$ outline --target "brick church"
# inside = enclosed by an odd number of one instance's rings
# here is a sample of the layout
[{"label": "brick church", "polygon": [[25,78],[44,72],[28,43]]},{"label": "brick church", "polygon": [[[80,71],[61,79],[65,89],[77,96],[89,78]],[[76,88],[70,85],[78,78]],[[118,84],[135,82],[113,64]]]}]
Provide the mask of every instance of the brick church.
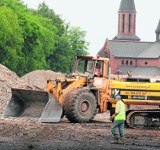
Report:
[{"label": "brick church", "polygon": [[136,10],[134,0],[121,0],[121,1],[118,13],[118,34],[111,40],[106,39],[106,40],[103,47],[102,48],[97,54],[101,56],[106,57],[110,59],[111,72],[112,74],[116,74],[118,69],[119,70],[120,70],[122,75],[127,75],[128,71],[129,72],[134,76],[140,75],[143,76],[160,76],[160,20],[157,27],[155,30],[155,41],[153,42],[146,42],[140,41],[140,39],[136,34]]}]

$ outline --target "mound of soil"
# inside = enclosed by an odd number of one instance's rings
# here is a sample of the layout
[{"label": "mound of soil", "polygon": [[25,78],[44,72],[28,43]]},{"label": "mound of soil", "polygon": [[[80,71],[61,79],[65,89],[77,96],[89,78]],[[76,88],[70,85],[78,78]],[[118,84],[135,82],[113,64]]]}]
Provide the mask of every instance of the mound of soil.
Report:
[{"label": "mound of soil", "polygon": [[36,87],[42,89],[46,90],[45,89],[47,83],[48,78],[49,79],[53,80],[58,77],[63,77],[65,76],[61,73],[57,73],[50,70],[36,70],[34,71],[33,71],[23,76],[22,78],[29,86],[33,88]]},{"label": "mound of soil", "polygon": [[11,90],[11,88],[20,88],[25,89],[30,88],[35,89],[35,87],[40,89],[45,90],[45,89],[47,82],[48,79],[54,80],[57,77],[64,77],[64,75],[63,74],[54,72],[50,70],[39,70],[33,71],[27,74],[20,78],[16,73],[10,70],[6,67],[4,65],[0,64],[0,115],[1,117],[12,95]]},{"label": "mound of soil", "polygon": [[16,73],[10,70],[6,67],[0,64],[0,115],[2,114],[8,102],[8,101],[11,97],[11,88],[26,88],[27,86],[26,82],[22,79],[18,77]]}]

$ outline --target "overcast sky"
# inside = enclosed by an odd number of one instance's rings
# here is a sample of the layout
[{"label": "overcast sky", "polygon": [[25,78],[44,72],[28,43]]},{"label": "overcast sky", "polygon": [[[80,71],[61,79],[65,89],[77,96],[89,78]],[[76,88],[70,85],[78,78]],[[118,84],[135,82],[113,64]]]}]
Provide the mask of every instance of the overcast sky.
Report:
[{"label": "overcast sky", "polygon": [[[107,37],[110,40],[116,36],[118,31],[118,12],[121,0],[21,0],[30,8],[37,8],[38,5],[44,1],[49,7],[49,8],[54,10],[56,14],[59,14],[63,20],[67,23],[69,22],[71,26],[78,27],[80,27],[82,31],[86,31],[86,39],[90,44],[88,50],[91,56],[92,55],[96,55],[97,53],[102,47]],[[153,42],[156,40],[156,36],[155,31],[157,27],[158,23],[160,19],[160,0],[134,0],[136,8],[137,13],[136,16],[137,17],[136,22],[136,34],[141,40],[142,41]]]}]

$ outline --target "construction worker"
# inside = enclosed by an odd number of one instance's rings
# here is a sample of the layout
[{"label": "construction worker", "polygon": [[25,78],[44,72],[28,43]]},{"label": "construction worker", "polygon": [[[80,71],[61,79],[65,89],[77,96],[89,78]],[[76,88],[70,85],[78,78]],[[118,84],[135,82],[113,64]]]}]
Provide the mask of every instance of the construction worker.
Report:
[{"label": "construction worker", "polygon": [[[124,144],[124,123],[126,118],[125,109],[125,105],[120,95],[118,95],[115,97],[116,103],[116,107],[115,112],[111,117],[113,120],[114,118],[114,121],[112,125],[111,130],[113,136],[113,140],[110,142],[113,144],[115,143]],[[119,139],[118,135],[116,131],[116,128],[120,129],[119,130],[119,134],[120,138]]]}]

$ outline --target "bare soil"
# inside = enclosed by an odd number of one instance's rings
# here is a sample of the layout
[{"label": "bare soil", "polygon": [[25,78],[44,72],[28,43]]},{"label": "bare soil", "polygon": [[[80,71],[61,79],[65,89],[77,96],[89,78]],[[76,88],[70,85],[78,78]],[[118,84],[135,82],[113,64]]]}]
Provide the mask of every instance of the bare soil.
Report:
[{"label": "bare soil", "polygon": [[135,150],[156,150],[160,149],[160,130],[147,130],[133,129],[125,128],[125,145],[115,144],[110,144],[111,136],[110,128],[112,123],[109,120],[109,113],[104,113],[102,114],[97,114],[94,120],[90,123],[70,123],[64,116],[59,123],[41,123],[38,121],[29,120],[25,119],[11,118],[5,118],[0,119],[0,150],[32,150],[30,149],[37,150],[106,150],[115,149],[130,150],[128,149]]}]

